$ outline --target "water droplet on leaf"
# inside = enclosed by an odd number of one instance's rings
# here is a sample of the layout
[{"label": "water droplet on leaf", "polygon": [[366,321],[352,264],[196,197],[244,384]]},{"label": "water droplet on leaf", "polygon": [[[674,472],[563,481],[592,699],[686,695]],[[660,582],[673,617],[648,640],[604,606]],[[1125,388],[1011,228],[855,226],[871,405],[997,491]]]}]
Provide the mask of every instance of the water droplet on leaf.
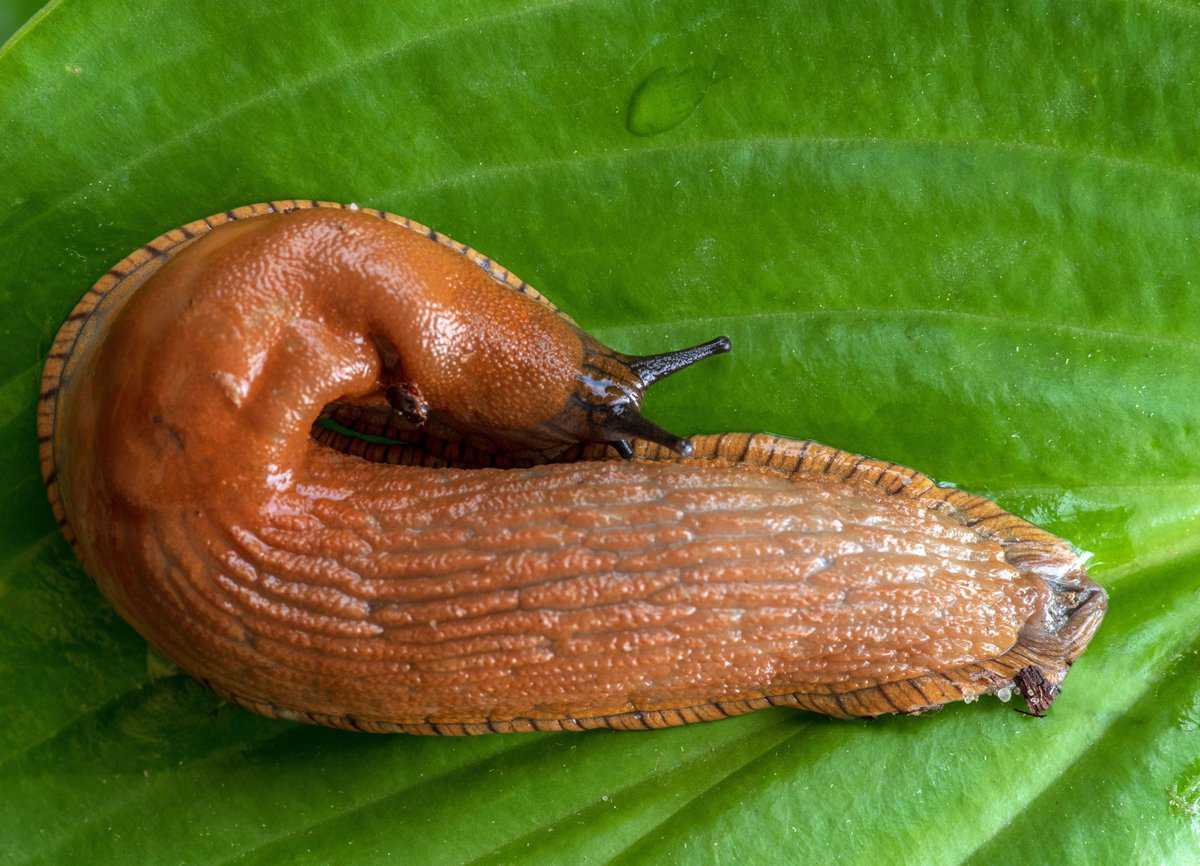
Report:
[{"label": "water droplet on leaf", "polygon": [[676,127],[693,113],[717,77],[715,67],[705,65],[677,69],[661,67],[650,73],[638,86],[630,99],[626,127],[635,135],[644,136],[656,135]]}]

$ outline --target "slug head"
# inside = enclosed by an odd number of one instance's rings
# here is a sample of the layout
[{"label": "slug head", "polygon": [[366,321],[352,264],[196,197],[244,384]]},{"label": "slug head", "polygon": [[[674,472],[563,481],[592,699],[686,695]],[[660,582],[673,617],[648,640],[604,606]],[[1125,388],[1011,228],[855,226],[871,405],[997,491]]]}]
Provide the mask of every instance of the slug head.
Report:
[{"label": "slug head", "polygon": [[[450,284],[455,291],[440,303],[427,302],[416,314],[389,322],[390,335],[373,334],[382,372],[381,389],[397,415],[417,427],[429,423],[433,436],[446,429],[478,448],[538,462],[576,444],[609,443],[623,456],[632,457],[634,438],[655,442],[686,456],[692,450],[687,440],[669,433],[640,415],[644,392],[651,384],[703,358],[729,351],[729,338],[721,337],[693,347],[649,356],[626,355],[604,346],[546,304],[523,297],[485,275],[475,280],[458,279]],[[473,278],[476,267],[465,272]]]},{"label": "slug head", "polygon": [[730,350],[730,340],[723,336],[698,345],[679,350],[649,356],[630,356],[609,349],[585,336],[583,362],[570,403],[559,424],[570,430],[582,441],[608,442],[625,458],[633,457],[632,439],[643,439],[666,447],[685,457],[692,453],[692,445],[687,439],[674,435],[645,418],[640,411],[645,390],[657,381],[701,360]]},{"label": "slug head", "polygon": [[444,430],[478,448],[537,463],[577,444],[610,443],[625,456],[632,456],[631,439],[646,439],[686,455],[691,445],[641,417],[640,409],[645,389],[658,380],[701,359],[730,350],[725,336],[682,350],[646,356],[625,355],[600,344],[553,307],[504,283],[455,251],[419,238],[415,253],[422,255],[420,292],[415,292],[401,279],[396,290],[405,298],[405,310],[378,315],[372,333],[380,362],[382,390],[400,418],[421,427],[427,420],[433,436]]}]

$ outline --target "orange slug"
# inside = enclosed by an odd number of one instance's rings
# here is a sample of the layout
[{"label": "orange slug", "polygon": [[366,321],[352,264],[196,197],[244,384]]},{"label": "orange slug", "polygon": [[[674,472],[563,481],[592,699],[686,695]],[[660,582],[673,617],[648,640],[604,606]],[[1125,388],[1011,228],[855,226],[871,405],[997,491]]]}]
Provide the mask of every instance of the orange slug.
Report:
[{"label": "orange slug", "polygon": [[167,657],[225,697],[261,714],[352,729],[433,734],[665,727],[786,705],[842,718],[918,712],[1015,688],[1040,715],[1101,622],[1107,600],[1069,544],[975,496],[936,484],[912,470],[805,441],[742,432],[678,439],[639,414],[645,387],[684,366],[729,348],[724,338],[680,352],[637,358],[602,346],[504,267],[418,223],[380,211],[317,201],[280,201],[237,209],[169,231],[125,258],[85,295],[60,330],[46,363],[39,412],[42,469],[54,512],[83,565],[124,618]]}]

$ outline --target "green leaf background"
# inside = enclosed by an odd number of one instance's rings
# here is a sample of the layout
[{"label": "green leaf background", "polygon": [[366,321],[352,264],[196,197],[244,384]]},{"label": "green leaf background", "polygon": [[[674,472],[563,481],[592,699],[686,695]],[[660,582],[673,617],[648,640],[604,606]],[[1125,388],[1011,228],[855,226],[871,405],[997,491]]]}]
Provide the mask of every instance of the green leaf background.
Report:
[{"label": "green leaf background", "polygon": [[[1200,6],[1181,0],[710,3],[697,0],[470,0],[456,3],[65,0],[52,3],[0,50],[0,649],[0,863],[127,863],[1195,863],[1200,855],[1200,548],[1200,89]],[[735,352],[658,387],[648,412],[679,431],[761,430],[806,437],[907,464],[990,496],[1094,552],[1094,576],[1111,591],[1110,615],[1048,718],[1033,720],[992,699],[923,717],[847,723],[781,710],[665,732],[432,739],[356,735],[260,719],[220,702],[155,658],[107,606],[56,533],[37,473],[33,413],[41,364],[57,325],[94,279],[129,250],[169,227],[237,205],[287,196],[356,201],[418,218],[489,254],[539,287],[603,340],[629,351],[657,350],[728,332]]]}]

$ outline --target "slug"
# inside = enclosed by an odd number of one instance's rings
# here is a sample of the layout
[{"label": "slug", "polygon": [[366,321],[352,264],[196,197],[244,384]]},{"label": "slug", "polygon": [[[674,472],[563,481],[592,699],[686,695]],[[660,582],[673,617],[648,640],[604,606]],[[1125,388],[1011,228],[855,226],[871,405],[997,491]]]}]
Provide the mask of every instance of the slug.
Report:
[{"label": "slug", "polygon": [[811,442],[745,432],[678,438],[642,416],[643,391],[657,379],[729,347],[725,339],[665,355],[632,356],[604,347],[508,270],[440,233],[390,213],[320,201],[279,201],[236,209],[171,230],[132,253],[100,279],[69,315],[48,354],[39,406],[40,460],[53,511],[83,565],[123,618],[172,661],[228,699],[264,715],[365,731],[434,734],[666,727],[785,705],[841,718],[924,712],[954,701],[1019,690],[1041,714],[1100,623],[1107,601],[1074,547],[977,496],[941,486],[915,471]]}]

